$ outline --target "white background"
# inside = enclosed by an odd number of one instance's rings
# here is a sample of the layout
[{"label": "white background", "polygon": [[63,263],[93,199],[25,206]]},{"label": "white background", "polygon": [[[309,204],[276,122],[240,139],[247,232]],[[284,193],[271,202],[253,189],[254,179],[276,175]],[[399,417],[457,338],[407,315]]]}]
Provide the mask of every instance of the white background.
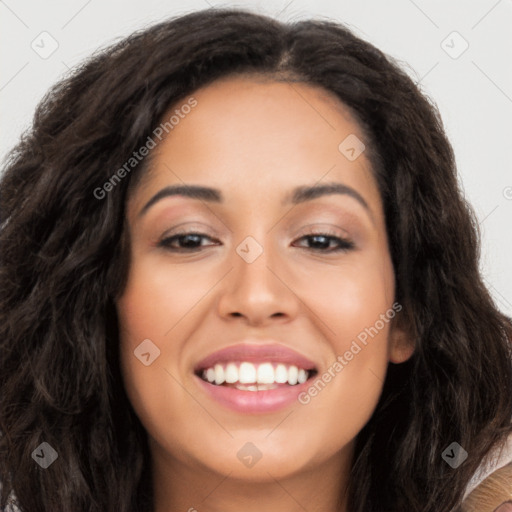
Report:
[{"label": "white background", "polygon": [[[73,67],[96,50],[118,40],[133,31],[170,17],[213,6],[245,6],[283,21],[292,21],[311,17],[335,19],[346,24],[358,35],[400,61],[408,73],[439,107],[447,132],[455,151],[461,181],[468,201],[475,207],[483,237],[481,267],[486,281],[500,309],[512,317],[512,231],[510,227],[512,216],[512,0],[393,0],[389,1],[369,0],[286,0],[234,2],[215,0],[184,0],[180,1],[146,0],[54,0],[48,1],[0,0],[0,113],[3,128],[0,143],[0,156],[2,160],[24,130],[29,127],[35,107],[49,87]],[[31,45],[50,51],[52,37],[59,46],[48,58],[42,58]],[[467,50],[456,56],[465,47],[464,39],[469,45]],[[51,36],[39,35],[46,30]],[[450,35],[454,31],[461,35]]]}]

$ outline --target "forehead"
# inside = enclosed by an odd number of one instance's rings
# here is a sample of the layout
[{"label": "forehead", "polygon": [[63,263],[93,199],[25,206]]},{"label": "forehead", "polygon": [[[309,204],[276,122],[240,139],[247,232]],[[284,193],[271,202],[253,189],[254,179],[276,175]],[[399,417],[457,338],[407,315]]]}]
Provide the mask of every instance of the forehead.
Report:
[{"label": "forehead", "polygon": [[[358,156],[345,151],[354,147],[358,154],[367,141],[361,128],[345,105],[330,92],[320,87],[298,82],[278,82],[260,77],[229,77],[217,81],[198,90],[172,107],[163,118],[164,122],[172,116],[178,121],[157,146],[153,155],[149,171],[141,183],[141,195],[145,196],[160,187],[176,183],[206,184],[226,191],[225,197],[235,196],[246,201],[254,200],[257,196],[281,201],[284,192],[298,185],[338,181],[358,189],[372,200],[378,202],[380,198],[365,148]],[[193,109],[181,109],[191,97],[198,103]],[[142,199],[135,201],[140,206]]]}]

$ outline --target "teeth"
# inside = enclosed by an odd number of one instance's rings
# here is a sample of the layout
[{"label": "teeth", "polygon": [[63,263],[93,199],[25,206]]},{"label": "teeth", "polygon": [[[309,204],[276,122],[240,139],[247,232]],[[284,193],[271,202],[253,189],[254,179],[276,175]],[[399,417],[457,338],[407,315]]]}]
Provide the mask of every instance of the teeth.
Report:
[{"label": "teeth", "polygon": [[257,373],[257,382],[263,384],[270,384],[274,383],[274,371],[273,367],[271,363],[263,363],[258,366]]},{"label": "teeth", "polygon": [[229,363],[226,368],[225,377],[227,383],[234,383],[238,381],[238,370],[237,366],[233,363]]},{"label": "teeth", "polygon": [[223,384],[225,380],[224,372],[224,368],[220,364],[216,364],[214,368],[215,374],[215,384],[218,385]]},{"label": "teeth", "polygon": [[274,384],[257,384],[247,385],[239,384],[235,386],[235,388],[240,390],[247,391],[260,391],[265,390],[274,389],[278,386]]},{"label": "teeth", "polygon": [[244,362],[240,364],[239,373],[239,377],[238,379],[241,384],[248,384],[256,382],[256,371],[255,367],[252,363]]},{"label": "teeth", "polygon": [[209,381],[207,382],[213,383],[215,380],[215,370],[212,368],[208,368],[208,369],[206,372],[206,379]]},{"label": "teeth", "polygon": [[285,365],[283,364],[278,364],[275,370],[275,382],[280,383],[286,383],[288,380],[288,371]]},{"label": "teeth", "polygon": [[215,364],[215,366],[203,370],[202,375],[203,380],[216,385],[234,385],[236,388],[248,391],[256,391],[276,388],[278,384],[283,384],[287,383],[292,386],[306,382],[311,372],[293,365],[286,365],[282,363],[274,364],[270,362],[255,364],[248,362],[234,363],[236,362],[230,362],[226,364]]},{"label": "teeth", "polygon": [[289,367],[288,374],[288,384],[293,385],[297,384],[298,374],[298,368],[293,365]]}]

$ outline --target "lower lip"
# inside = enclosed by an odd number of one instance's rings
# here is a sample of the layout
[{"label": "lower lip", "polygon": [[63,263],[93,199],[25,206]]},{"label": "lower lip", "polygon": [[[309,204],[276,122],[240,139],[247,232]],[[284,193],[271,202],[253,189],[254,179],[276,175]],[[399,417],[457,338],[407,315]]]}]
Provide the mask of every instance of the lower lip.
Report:
[{"label": "lower lip", "polygon": [[245,413],[263,413],[277,411],[282,409],[297,401],[298,395],[310,385],[309,378],[306,382],[292,386],[284,386],[273,389],[260,391],[245,391],[234,388],[210,384],[199,377],[195,376],[200,386],[209,396],[221,404],[235,411]]}]

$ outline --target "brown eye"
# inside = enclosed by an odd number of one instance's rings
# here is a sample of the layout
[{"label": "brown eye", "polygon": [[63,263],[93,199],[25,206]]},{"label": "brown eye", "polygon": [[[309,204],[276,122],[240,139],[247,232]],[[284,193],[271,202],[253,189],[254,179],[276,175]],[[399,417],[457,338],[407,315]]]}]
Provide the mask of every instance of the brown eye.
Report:
[{"label": "brown eye", "polygon": [[212,240],[212,238],[204,234],[193,232],[186,232],[184,233],[179,233],[161,240],[158,244],[159,247],[162,247],[167,250],[179,252],[188,252],[197,251],[205,245],[201,245],[201,240],[207,239]]},{"label": "brown eye", "polygon": [[[310,241],[310,247],[306,248],[316,252],[321,252],[330,253],[335,252],[348,251],[355,248],[355,246],[353,242],[345,238],[326,233],[314,233],[302,236],[299,240],[306,240]],[[333,248],[330,244],[334,242],[335,246]]]},{"label": "brown eye", "polygon": [[[331,253],[351,250],[355,248],[354,243],[348,239],[326,233],[314,233],[302,236],[299,240],[307,240],[310,246],[304,248],[317,252]],[[159,242],[158,246],[170,251],[177,252],[197,252],[203,247],[209,246],[201,243],[204,239],[213,240],[212,238],[204,234],[195,232],[182,232],[163,239]]]}]

